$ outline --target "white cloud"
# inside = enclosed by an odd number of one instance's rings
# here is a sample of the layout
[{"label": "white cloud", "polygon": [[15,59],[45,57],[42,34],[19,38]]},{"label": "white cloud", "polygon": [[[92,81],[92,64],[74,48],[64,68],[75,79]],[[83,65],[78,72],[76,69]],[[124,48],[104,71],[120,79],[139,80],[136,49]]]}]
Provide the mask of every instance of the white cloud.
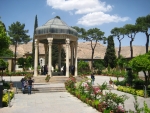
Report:
[{"label": "white cloud", "polygon": [[73,15],[73,12],[69,11],[69,14],[72,15]]},{"label": "white cloud", "polygon": [[73,15],[73,13],[77,14],[81,14],[79,15],[83,16],[79,19],[78,20],[77,24],[79,24],[87,26],[91,26],[100,25],[105,23],[116,22],[123,22],[128,20],[130,18],[126,17],[121,17],[117,15],[111,15],[105,12],[108,12],[112,10],[113,8],[113,6],[111,5],[107,5],[106,3],[99,0],[47,0],[47,4],[53,8],[53,9],[57,9],[65,11],[68,11],[70,15]]},{"label": "white cloud", "polygon": [[105,23],[116,22],[123,22],[128,20],[130,18],[128,17],[120,17],[116,15],[112,15],[106,14],[102,12],[93,12],[95,13],[90,13],[86,15],[85,15],[81,18],[78,20],[77,24],[79,24],[89,26],[101,25]]},{"label": "white cloud", "polygon": [[52,11],[52,15],[55,15],[57,13],[53,12]]},{"label": "white cloud", "polygon": [[102,2],[98,0],[88,0],[90,1],[84,0],[66,0],[68,1],[64,0],[47,0],[47,4],[53,8],[56,9],[58,9],[66,11],[75,10],[75,14],[84,14],[97,11],[101,11],[105,12],[110,11],[112,10],[112,6],[110,5],[106,5],[106,3],[104,2]]}]

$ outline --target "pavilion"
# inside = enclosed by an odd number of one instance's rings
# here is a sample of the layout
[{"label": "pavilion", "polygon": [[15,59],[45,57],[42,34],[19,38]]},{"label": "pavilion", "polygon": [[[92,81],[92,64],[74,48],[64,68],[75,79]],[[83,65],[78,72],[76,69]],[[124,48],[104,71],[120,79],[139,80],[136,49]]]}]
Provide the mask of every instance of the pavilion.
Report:
[{"label": "pavilion", "polygon": [[[59,16],[54,17],[56,18],[51,19],[45,23],[45,24],[41,26],[36,28],[36,32],[34,37],[35,45],[35,50],[34,67],[34,76],[38,76],[38,55],[39,43],[42,43],[44,47],[45,53],[45,64],[47,64],[48,70],[48,76],[49,74],[52,78],[52,44],[58,45],[59,56],[58,57],[58,67],[61,67],[61,49],[63,44],[67,45],[66,46],[66,50],[65,48],[66,54],[66,72],[65,76],[68,77],[69,77],[69,67],[70,65],[75,67],[75,74],[73,75],[77,76],[77,52],[78,38],[78,34],[76,30],[68,26],[65,22],[61,20]],[[69,63],[69,56],[71,56],[70,61]]]}]

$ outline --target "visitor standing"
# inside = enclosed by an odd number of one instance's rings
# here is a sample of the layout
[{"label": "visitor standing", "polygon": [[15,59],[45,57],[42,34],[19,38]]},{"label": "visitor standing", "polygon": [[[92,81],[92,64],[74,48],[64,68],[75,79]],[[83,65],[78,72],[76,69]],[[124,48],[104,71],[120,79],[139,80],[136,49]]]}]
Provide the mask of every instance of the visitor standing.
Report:
[{"label": "visitor standing", "polygon": [[47,65],[44,65],[44,74],[45,76],[48,72],[48,70]]},{"label": "visitor standing", "polygon": [[28,84],[28,94],[31,94],[32,87],[32,83],[35,81],[31,80],[31,77],[29,77]]},{"label": "visitor standing", "polygon": [[22,93],[24,94],[25,93],[25,89],[27,85],[25,78],[23,78],[21,79],[22,89]]},{"label": "visitor standing", "polygon": [[92,85],[94,85],[95,77],[93,72],[91,75],[91,81]]}]

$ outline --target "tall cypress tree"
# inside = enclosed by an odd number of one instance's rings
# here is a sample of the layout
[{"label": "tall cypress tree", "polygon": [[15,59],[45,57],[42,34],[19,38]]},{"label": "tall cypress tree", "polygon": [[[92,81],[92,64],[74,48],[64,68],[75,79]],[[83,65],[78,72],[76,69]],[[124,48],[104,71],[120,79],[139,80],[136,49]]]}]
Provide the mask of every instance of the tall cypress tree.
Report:
[{"label": "tall cypress tree", "polygon": [[116,61],[115,48],[113,37],[111,34],[108,38],[108,43],[106,51],[104,58],[105,66],[108,67],[108,65],[112,68],[114,68],[116,65]]},{"label": "tall cypress tree", "polygon": [[[35,45],[34,36],[36,32],[36,29],[38,26],[37,14],[35,17],[34,30],[33,36],[32,49],[32,66],[34,66],[34,62],[35,50]],[[38,53],[39,53],[39,52],[38,51]],[[39,63],[39,60],[38,61]]]}]

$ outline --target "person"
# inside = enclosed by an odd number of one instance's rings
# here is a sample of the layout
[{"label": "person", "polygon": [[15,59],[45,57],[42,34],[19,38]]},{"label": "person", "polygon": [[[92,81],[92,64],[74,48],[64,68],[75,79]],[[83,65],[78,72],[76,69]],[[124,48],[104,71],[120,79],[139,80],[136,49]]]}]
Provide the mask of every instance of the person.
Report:
[{"label": "person", "polygon": [[44,65],[44,74],[45,76],[48,72],[48,70],[47,65]]},{"label": "person", "polygon": [[25,89],[27,85],[25,78],[23,78],[21,79],[22,89],[22,93],[24,94],[25,93]]},{"label": "person", "polygon": [[64,65],[63,70],[63,75],[67,74],[66,73],[66,65]]},{"label": "person", "polygon": [[94,85],[95,77],[93,72],[91,75],[91,81],[92,85]]},{"label": "person", "polygon": [[28,85],[28,94],[31,94],[32,84],[34,81],[30,79],[32,78],[30,77],[29,76]]},{"label": "person", "polygon": [[41,75],[43,75],[44,71],[44,67],[42,65],[41,67]]},{"label": "person", "polygon": [[74,75],[75,68],[76,67],[72,65],[71,68],[71,74]]}]

